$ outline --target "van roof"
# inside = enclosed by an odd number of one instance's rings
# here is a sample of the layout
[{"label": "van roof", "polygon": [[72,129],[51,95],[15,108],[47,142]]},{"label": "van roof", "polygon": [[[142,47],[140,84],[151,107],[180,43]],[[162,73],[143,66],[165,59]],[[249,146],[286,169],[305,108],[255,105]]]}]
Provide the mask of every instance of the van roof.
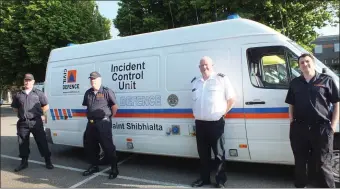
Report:
[{"label": "van roof", "polygon": [[234,19],[214,22],[183,27],[147,33],[113,39],[106,40],[60,48],[52,50],[49,59],[49,63],[65,60],[101,55],[145,49],[149,49],[158,47],[175,45],[181,43],[188,43],[211,40],[225,38],[260,35],[280,34],[273,29],[263,24],[248,19],[238,18],[239,19]]}]

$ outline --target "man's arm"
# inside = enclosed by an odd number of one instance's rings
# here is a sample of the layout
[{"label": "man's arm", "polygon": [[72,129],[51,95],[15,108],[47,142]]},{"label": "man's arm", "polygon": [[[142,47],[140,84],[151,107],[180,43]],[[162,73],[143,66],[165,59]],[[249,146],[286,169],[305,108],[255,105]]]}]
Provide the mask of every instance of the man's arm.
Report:
[{"label": "man's arm", "polygon": [[329,90],[331,94],[330,95],[330,101],[333,105],[333,111],[332,115],[331,126],[334,132],[335,132],[336,126],[338,124],[339,120],[339,109],[340,95],[339,90],[336,85],[333,79],[332,79],[330,83],[330,87],[331,89]]},{"label": "man's arm", "polygon": [[17,95],[14,95],[12,99],[12,101],[11,106],[14,112],[18,112],[19,105]]},{"label": "man's arm", "polygon": [[46,121],[47,120],[47,116],[46,114],[49,109],[48,101],[47,98],[43,92],[42,91],[39,95],[40,100],[41,108],[43,112],[43,115],[41,117],[43,121]]},{"label": "man's arm", "polygon": [[228,77],[226,76],[224,76],[225,89],[226,93],[225,91],[225,96],[227,100],[226,114],[227,113],[233,108],[233,107],[236,101],[236,98],[235,91]]},{"label": "man's arm", "polygon": [[108,97],[109,106],[111,107],[112,116],[113,118],[116,114],[118,109],[118,105],[117,104],[115,95],[113,91],[109,89],[108,91],[108,95],[109,99]]},{"label": "man's arm", "polygon": [[112,106],[111,105],[112,117],[115,117],[116,114],[118,109],[118,105],[116,104]]},{"label": "man's arm", "polygon": [[335,103],[333,105],[334,110],[333,108],[333,113],[332,117],[331,126],[334,132],[335,132],[336,128],[337,123],[338,125],[339,119],[339,112],[340,114],[339,109],[339,102]]},{"label": "man's arm", "polygon": [[294,122],[293,121],[293,110],[294,106],[290,104],[289,107],[289,115],[290,123]]},{"label": "man's arm", "polygon": [[288,111],[290,123],[294,122],[293,121],[294,109],[295,99],[293,89],[291,83],[287,93],[285,101],[288,105],[289,103],[289,109]]}]

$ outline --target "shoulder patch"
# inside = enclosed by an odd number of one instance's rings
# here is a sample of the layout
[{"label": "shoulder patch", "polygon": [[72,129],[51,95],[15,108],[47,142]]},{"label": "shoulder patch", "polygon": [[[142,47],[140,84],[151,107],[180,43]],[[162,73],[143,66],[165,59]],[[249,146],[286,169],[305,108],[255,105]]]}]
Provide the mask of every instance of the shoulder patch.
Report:
[{"label": "shoulder patch", "polygon": [[196,80],[196,77],[194,77],[191,81],[191,83]]},{"label": "shoulder patch", "polygon": [[224,77],[225,75],[221,73],[216,74],[221,77]]}]

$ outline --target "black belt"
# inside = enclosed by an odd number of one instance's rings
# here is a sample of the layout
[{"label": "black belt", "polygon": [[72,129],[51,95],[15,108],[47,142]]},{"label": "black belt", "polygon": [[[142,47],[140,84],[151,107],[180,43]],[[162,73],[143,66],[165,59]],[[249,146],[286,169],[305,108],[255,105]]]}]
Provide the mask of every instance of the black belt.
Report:
[{"label": "black belt", "polygon": [[88,122],[93,123],[105,120],[109,120],[109,118],[107,117],[103,117],[105,118],[92,118],[88,119]]},{"label": "black belt", "polygon": [[294,122],[303,124],[314,125],[328,124],[332,123],[329,121],[322,120],[316,121],[307,121],[299,119],[293,119]]},{"label": "black belt", "polygon": [[41,117],[36,117],[32,118],[20,118],[19,121],[22,122],[28,121],[32,121],[36,120],[40,118],[41,120]]}]

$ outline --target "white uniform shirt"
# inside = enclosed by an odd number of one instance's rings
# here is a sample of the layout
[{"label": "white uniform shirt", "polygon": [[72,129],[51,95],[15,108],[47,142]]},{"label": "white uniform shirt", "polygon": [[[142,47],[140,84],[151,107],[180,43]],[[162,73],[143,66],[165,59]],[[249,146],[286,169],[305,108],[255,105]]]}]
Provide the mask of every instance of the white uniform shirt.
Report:
[{"label": "white uniform shirt", "polygon": [[227,76],[220,74],[213,73],[205,82],[202,77],[192,80],[192,106],[194,118],[198,120],[211,121],[218,121],[221,117],[225,115],[227,108],[227,100],[235,96],[235,92]]}]

